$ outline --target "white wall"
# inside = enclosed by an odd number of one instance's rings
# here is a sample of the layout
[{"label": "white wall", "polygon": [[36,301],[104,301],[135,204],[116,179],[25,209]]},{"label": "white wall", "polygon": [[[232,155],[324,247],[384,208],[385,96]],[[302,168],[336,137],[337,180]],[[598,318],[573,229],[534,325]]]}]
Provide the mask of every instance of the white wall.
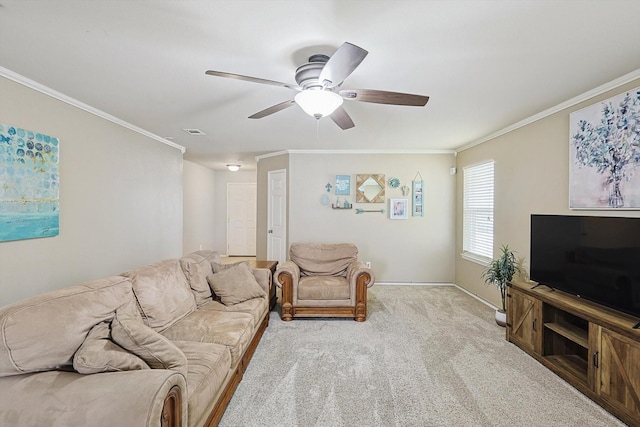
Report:
[{"label": "white wall", "polygon": [[215,228],[216,220],[220,221],[220,217],[216,215],[216,174],[213,170],[191,162],[184,161],[184,169],[183,173],[184,187],[183,207],[184,211],[183,250],[184,255],[202,249],[214,249],[217,241],[215,237]]},{"label": "white wall", "polygon": [[[454,282],[455,241],[455,176],[450,175],[450,168],[456,164],[454,154],[348,154],[342,153],[328,154],[312,153],[291,153],[289,164],[289,242],[352,242],[358,246],[361,260],[371,262],[377,281],[390,282]],[[326,193],[325,184],[330,183],[335,186],[335,175],[351,175],[351,194],[348,199],[355,203],[355,186],[356,174],[385,174],[386,180],[394,176],[411,187],[411,182],[419,171],[425,183],[425,217],[411,217],[406,220],[389,220],[389,198],[412,198],[402,196],[402,190],[386,187],[386,202],[382,204],[354,204],[354,210],[334,210],[329,206],[322,206],[319,199]],[[386,209],[386,214],[374,213],[355,214],[355,208],[372,209]],[[331,200],[336,201],[335,188],[331,188]]]},{"label": "white wall", "polygon": [[183,250],[182,153],[177,149],[118,125],[10,80],[0,76],[0,122],[54,136],[60,139],[59,177],[60,181],[60,235],[55,237],[7,242],[0,242],[0,306],[39,293],[114,274],[161,259],[181,256]]}]

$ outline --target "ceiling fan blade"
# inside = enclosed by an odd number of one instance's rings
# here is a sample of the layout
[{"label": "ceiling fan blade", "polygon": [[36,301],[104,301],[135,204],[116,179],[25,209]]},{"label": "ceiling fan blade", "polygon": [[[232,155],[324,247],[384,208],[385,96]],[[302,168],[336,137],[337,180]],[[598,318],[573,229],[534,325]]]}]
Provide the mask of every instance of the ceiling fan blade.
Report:
[{"label": "ceiling fan blade", "polygon": [[292,84],[285,83],[271,80],[236,74],[217,71],[209,70],[205,72],[205,74],[213,76],[223,77],[252,82],[256,83],[265,84],[284,87],[298,91],[302,90],[299,86]]},{"label": "ceiling fan blade", "polygon": [[362,89],[356,89],[354,90],[343,90],[339,91],[339,95],[346,99],[364,102],[395,105],[418,106],[425,106],[429,99],[428,96],[376,90]]},{"label": "ceiling fan blade", "polygon": [[350,43],[345,42],[330,58],[325,65],[322,70],[319,77],[319,82],[327,87],[331,88],[339,85],[355,70],[368,54],[368,51]]},{"label": "ceiling fan blade", "polygon": [[289,100],[272,106],[250,116],[248,117],[251,119],[259,119],[264,117],[275,113],[285,109],[295,104],[295,100]]},{"label": "ceiling fan blade", "polygon": [[331,118],[341,129],[346,130],[355,127],[355,125],[351,118],[347,112],[344,107],[340,106],[330,115]]}]

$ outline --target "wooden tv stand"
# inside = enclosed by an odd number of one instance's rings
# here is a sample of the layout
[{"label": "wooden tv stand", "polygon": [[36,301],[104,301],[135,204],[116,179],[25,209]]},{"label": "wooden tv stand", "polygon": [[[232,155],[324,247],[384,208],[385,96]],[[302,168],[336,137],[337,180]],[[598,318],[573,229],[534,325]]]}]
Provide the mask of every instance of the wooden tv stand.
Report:
[{"label": "wooden tv stand", "polygon": [[506,338],[529,354],[615,416],[631,426],[640,426],[640,330],[633,328],[638,319],[600,305],[542,285],[531,289],[537,283],[513,281],[507,291],[507,319]]}]

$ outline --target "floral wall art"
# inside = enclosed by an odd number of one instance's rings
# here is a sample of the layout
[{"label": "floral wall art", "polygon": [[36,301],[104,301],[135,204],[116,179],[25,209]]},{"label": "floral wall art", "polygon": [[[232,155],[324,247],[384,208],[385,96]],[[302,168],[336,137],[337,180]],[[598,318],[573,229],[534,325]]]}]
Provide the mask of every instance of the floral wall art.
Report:
[{"label": "floral wall art", "polygon": [[570,209],[640,209],[640,204],[640,87],[570,114]]},{"label": "floral wall art", "polygon": [[59,140],[51,136],[0,123],[0,241],[7,241],[55,236],[59,234],[59,182],[58,178]]}]

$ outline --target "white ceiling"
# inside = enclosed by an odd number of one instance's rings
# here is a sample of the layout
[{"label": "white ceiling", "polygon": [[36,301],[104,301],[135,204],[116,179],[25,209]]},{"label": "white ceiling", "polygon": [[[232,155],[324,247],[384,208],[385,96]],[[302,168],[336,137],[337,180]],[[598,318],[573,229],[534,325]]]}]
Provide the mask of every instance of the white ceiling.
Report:
[{"label": "white ceiling", "polygon": [[[250,169],[255,155],[289,149],[364,150],[452,150],[473,142],[603,84],[640,69],[640,0],[490,1],[326,0],[146,1],[58,1],[0,0],[0,66],[34,81],[187,148],[185,158],[214,168],[240,160]],[[357,127],[343,132],[328,118],[317,122],[296,106],[256,121],[247,116],[293,97],[294,92],[285,88],[209,76],[203,73],[210,69],[294,83],[294,70],[313,53],[332,54],[345,40],[369,50],[369,55],[344,84],[343,88],[377,89],[430,95],[427,107],[404,107],[345,101],[345,106]],[[189,136],[183,128],[200,128],[207,136]]]}]

